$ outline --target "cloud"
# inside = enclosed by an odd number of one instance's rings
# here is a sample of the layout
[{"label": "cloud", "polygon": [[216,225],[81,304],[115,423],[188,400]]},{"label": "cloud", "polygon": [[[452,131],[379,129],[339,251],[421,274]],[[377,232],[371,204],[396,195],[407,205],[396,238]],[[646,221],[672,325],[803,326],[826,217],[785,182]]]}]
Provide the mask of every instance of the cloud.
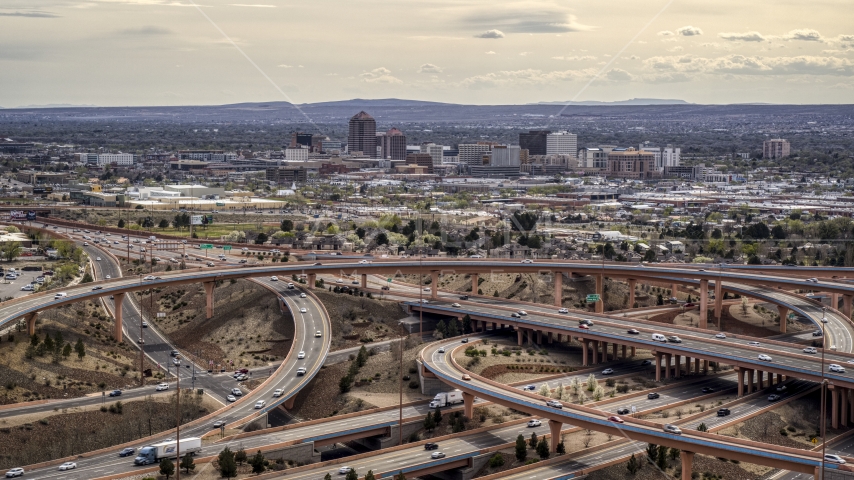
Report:
[{"label": "cloud", "polygon": [[421,65],[418,70],[417,72],[420,73],[440,73],[443,71],[440,67],[433,64],[428,63],[424,63],[426,64]]},{"label": "cloud", "polygon": [[499,29],[504,32],[521,33],[557,33],[590,31],[597,27],[580,24],[570,7],[554,5],[531,5],[531,1],[504,1],[472,6],[463,4],[446,7],[443,13],[450,18],[459,18],[462,23],[470,27],[476,27],[494,29]]},{"label": "cloud", "polygon": [[0,16],[11,17],[41,18],[59,18],[60,16],[49,12],[41,11],[28,11],[0,12]]},{"label": "cloud", "polygon": [[493,51],[488,51],[486,52],[485,53],[485,54],[490,55],[494,55],[497,53]]},{"label": "cloud", "polygon": [[401,80],[391,75],[391,71],[384,67],[379,67],[368,72],[360,74],[363,82],[369,83],[392,84],[399,84],[403,83]]},{"label": "cloud", "polygon": [[657,73],[675,72],[689,74],[727,74],[750,75],[833,75],[846,76],[854,74],[854,61],[846,58],[827,56],[762,57],[758,56],[730,55],[714,58],[697,57],[692,55],[681,55],[677,56],[662,56],[652,57],[644,61],[644,67]]},{"label": "cloud", "polygon": [[524,70],[502,71],[473,76],[464,79],[455,85],[466,88],[477,89],[505,86],[520,86],[543,85],[589,78],[596,72],[592,69],[579,70],[575,69],[571,70],[546,72],[536,69],[522,69]]},{"label": "cloud", "polygon": [[805,41],[812,41],[823,42],[824,40],[819,32],[815,30],[811,29],[796,29],[781,37],[786,40]]},{"label": "cloud", "polygon": [[527,56],[529,52],[522,52],[518,54],[521,56]]},{"label": "cloud", "polygon": [[277,66],[280,68],[293,68],[293,66],[285,64],[281,64]]},{"label": "cloud", "polygon": [[703,34],[703,32],[700,28],[691,26],[685,26],[680,28],[676,32],[677,34],[683,36],[698,36]]},{"label": "cloud", "polygon": [[141,27],[131,28],[120,30],[119,33],[126,35],[153,36],[170,35],[174,33],[172,30],[166,28],[154,26],[143,26]]},{"label": "cloud", "polygon": [[719,37],[725,40],[731,41],[754,42],[763,42],[769,40],[759,32],[755,31],[750,31],[748,32],[739,33],[727,32],[723,32],[718,34]]},{"label": "cloud", "polygon": [[656,34],[659,36],[671,36],[675,35],[672,31],[668,31],[667,30],[663,31],[660,31]]},{"label": "cloud", "polygon": [[630,81],[634,79],[634,76],[628,72],[622,69],[614,68],[606,73],[605,78],[608,80],[618,82]]},{"label": "cloud", "polygon": [[495,29],[491,29],[486,31],[479,34],[474,35],[475,38],[496,39],[505,38],[505,33]]},{"label": "cloud", "polygon": [[632,55],[627,59],[634,60],[639,60],[640,58],[640,57],[636,55]]},{"label": "cloud", "polygon": [[594,60],[597,58],[594,56],[589,55],[586,55],[582,56],[572,56],[564,57],[562,56],[552,57],[552,59],[570,61],[581,61]]}]

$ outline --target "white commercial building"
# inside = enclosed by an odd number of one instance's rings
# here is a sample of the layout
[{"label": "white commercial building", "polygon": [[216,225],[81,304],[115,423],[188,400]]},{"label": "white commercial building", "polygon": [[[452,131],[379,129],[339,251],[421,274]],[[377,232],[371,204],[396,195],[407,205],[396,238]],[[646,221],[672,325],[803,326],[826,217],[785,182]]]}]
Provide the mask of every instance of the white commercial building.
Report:
[{"label": "white commercial building", "polygon": [[309,157],[309,149],[302,146],[298,146],[296,147],[289,147],[285,149],[285,160],[290,161],[299,161],[304,162],[308,161]]},{"label": "white commercial building", "polygon": [[656,169],[663,172],[665,167],[670,167],[679,166],[681,163],[681,149],[668,144],[666,147],[651,147],[640,144],[639,150],[652,153],[654,156]]},{"label": "white commercial building", "polygon": [[502,145],[493,147],[490,166],[497,167],[516,167],[520,166],[520,158],[521,148],[517,145]]},{"label": "white commercial building", "polygon": [[551,133],[546,136],[546,155],[570,155],[575,159],[577,156],[577,135],[564,131]]},{"label": "white commercial building", "polygon": [[97,164],[100,165],[112,164],[124,166],[133,165],[134,163],[134,155],[127,153],[120,153],[118,154],[98,154],[97,159]]},{"label": "white commercial building", "polygon": [[459,152],[459,163],[467,167],[480,166],[483,164],[483,156],[487,154],[491,151],[491,147],[489,145],[475,144],[461,144],[458,146]]},{"label": "white commercial building", "polygon": [[430,143],[420,145],[421,154],[422,153],[431,155],[433,166],[437,166],[443,164],[443,156],[444,146]]}]

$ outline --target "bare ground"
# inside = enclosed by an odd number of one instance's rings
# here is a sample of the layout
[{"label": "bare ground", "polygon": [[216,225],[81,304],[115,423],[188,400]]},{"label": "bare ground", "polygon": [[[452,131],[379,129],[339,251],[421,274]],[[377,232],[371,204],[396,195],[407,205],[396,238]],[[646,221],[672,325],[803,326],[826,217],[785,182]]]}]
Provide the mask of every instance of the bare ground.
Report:
[{"label": "bare ground", "polygon": [[[589,480],[660,480],[664,478],[679,478],[678,472],[681,472],[681,463],[678,456],[676,460],[669,460],[667,468],[664,473],[655,465],[647,461],[645,453],[638,453],[634,456],[639,460],[642,467],[635,475],[630,474],[627,469],[627,462],[617,464],[591,472],[585,477]],[[771,469],[760,466],[742,463],[730,462],[726,460],[700,455],[694,455],[692,472],[697,474],[697,479],[708,479],[715,475],[722,479],[755,480]]]},{"label": "bare ground", "polygon": [[327,290],[316,290],[315,294],[323,303],[329,313],[332,324],[332,349],[334,350],[361,345],[363,340],[380,341],[399,337],[406,333],[398,324],[398,321],[407,315],[396,301],[385,301],[341,293],[334,293]]}]

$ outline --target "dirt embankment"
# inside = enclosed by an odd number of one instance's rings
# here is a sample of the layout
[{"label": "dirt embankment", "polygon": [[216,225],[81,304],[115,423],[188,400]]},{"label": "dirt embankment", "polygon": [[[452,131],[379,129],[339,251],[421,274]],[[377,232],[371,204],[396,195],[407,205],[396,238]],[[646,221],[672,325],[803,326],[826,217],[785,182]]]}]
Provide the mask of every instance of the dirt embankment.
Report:
[{"label": "dirt embankment", "polygon": [[[660,480],[664,478],[680,478],[681,462],[678,454],[674,460],[668,460],[664,473],[654,464],[647,460],[646,452],[634,454],[641,468],[633,475],[627,471],[627,461],[588,473],[585,478],[589,480],[624,480],[628,478],[634,480]],[[692,473],[698,474],[693,478],[704,479],[722,479],[755,480],[760,478],[770,470],[766,467],[729,461],[722,459],[700,455],[695,455],[693,460]]]},{"label": "dirt embankment", "polygon": [[246,280],[219,282],[214,291],[215,304],[213,318],[205,319],[206,298],[203,285],[187,285],[154,289],[153,299],[145,291],[137,297],[148,318],[157,317],[151,313],[163,312],[167,314],[165,318],[154,318],[155,325],[178,347],[206,363],[212,359],[216,365],[226,360],[233,361],[235,366],[247,367],[264,365],[283,358],[289,350],[294,332],[294,325],[290,313],[281,311],[276,295],[256,283]]},{"label": "dirt embankment", "polygon": [[[37,421],[12,427],[5,427],[0,420],[0,469],[35,463],[77,454],[127,442],[173,428],[176,420],[174,395],[162,400],[150,398],[140,401],[106,403],[104,410],[89,411],[76,413],[46,415]],[[206,415],[209,410],[203,405],[202,397],[194,394],[182,394],[181,403],[184,422]]]},{"label": "dirt embankment", "polygon": [[327,290],[316,290],[315,293],[327,309],[332,323],[332,331],[333,335],[331,348],[334,350],[361,345],[365,341],[377,342],[399,337],[406,332],[398,325],[398,321],[407,315],[396,301],[385,301],[342,293],[334,293]]}]

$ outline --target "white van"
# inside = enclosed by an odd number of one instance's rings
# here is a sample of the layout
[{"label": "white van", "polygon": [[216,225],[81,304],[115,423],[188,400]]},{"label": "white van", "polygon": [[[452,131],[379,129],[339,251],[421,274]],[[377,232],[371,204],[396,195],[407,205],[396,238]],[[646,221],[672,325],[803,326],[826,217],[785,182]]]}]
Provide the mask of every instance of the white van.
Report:
[{"label": "white van", "polygon": [[60,293],[56,293],[54,299],[59,299],[67,297],[67,293],[63,292],[58,292]]},{"label": "white van", "polygon": [[662,334],[657,333],[653,333],[651,336],[652,340],[659,342],[667,343],[667,338]]}]

